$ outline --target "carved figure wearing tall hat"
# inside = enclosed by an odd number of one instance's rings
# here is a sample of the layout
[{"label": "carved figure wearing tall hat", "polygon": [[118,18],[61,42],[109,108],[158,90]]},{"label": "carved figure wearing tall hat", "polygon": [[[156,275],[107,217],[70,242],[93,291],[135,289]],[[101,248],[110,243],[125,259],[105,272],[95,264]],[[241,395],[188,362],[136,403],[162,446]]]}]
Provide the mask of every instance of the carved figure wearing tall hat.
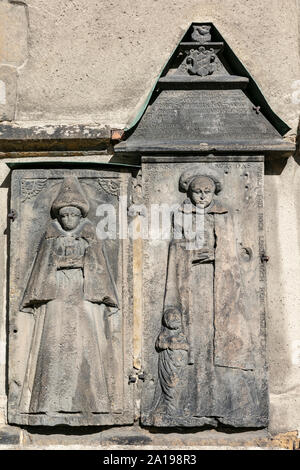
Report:
[{"label": "carved figure wearing tall hat", "polygon": [[61,413],[110,413],[109,382],[102,357],[110,346],[107,341],[105,318],[107,314],[116,313],[118,309],[117,293],[108,263],[105,249],[97,238],[95,229],[88,217],[89,203],[76,177],[65,177],[51,208],[52,218],[41,241],[39,250],[29,277],[20,309],[35,316],[35,324],[20,405],[22,411],[36,414],[43,413],[54,415]]}]

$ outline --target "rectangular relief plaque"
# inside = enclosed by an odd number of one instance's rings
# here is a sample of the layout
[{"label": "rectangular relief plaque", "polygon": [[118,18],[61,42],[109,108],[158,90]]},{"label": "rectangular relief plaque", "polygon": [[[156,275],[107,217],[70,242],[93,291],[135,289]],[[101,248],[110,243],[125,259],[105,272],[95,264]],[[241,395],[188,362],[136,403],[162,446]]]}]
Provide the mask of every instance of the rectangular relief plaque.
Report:
[{"label": "rectangular relief plaque", "polygon": [[266,428],[268,421],[268,403],[265,348],[265,280],[264,251],[264,164],[261,156],[243,162],[145,163],[143,167],[143,190],[147,208],[162,206],[163,218],[167,217],[167,207],[172,208],[169,215],[171,222],[171,235],[169,240],[162,236],[145,242],[144,263],[144,358],[146,377],[142,399],[142,424],[150,426],[173,427],[232,426],[238,428]]},{"label": "rectangular relief plaque", "polygon": [[133,423],[133,396],[127,380],[132,366],[131,333],[132,325],[130,295],[123,296],[123,292],[131,293],[131,268],[129,242],[118,237],[104,240],[98,231],[104,203],[115,215],[117,225],[120,196],[127,196],[131,174],[126,172],[83,169],[45,169],[41,170],[14,170],[12,176],[11,207],[17,216],[11,224],[10,266],[9,339],[9,392],[8,419],[10,424],[43,425],[67,424],[73,426],[127,424]]}]

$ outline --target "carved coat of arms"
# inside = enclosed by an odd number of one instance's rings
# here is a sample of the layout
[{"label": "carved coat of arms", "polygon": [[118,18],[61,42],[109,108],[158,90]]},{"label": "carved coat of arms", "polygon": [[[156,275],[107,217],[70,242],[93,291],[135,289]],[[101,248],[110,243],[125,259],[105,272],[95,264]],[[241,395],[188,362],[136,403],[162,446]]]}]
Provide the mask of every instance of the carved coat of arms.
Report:
[{"label": "carved coat of arms", "polygon": [[216,66],[215,62],[216,56],[213,49],[207,50],[204,46],[200,46],[198,50],[194,49],[190,50],[186,59],[186,65],[188,73],[192,75],[197,75],[202,77],[213,74],[215,70]]}]

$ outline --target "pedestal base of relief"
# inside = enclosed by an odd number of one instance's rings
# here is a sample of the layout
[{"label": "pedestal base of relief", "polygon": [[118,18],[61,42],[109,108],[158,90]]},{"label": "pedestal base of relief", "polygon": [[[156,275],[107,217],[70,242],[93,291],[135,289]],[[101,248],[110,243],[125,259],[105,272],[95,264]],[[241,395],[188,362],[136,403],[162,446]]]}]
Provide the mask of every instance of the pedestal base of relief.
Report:
[{"label": "pedestal base of relief", "polygon": [[145,426],[153,427],[151,426],[166,428],[171,427],[194,428],[208,428],[229,427],[239,429],[257,429],[257,430],[266,428],[268,424],[267,415],[265,418],[256,416],[252,417],[252,419],[245,423],[223,416],[224,417],[208,417],[181,415],[173,415],[162,413],[154,413],[152,414],[144,414],[142,417],[142,424]]},{"label": "pedestal base of relief", "polygon": [[144,416],[142,422],[143,425],[147,426],[170,427],[211,427],[215,428],[218,426],[218,422],[215,418],[205,417],[174,416],[163,414],[156,414],[154,415]]},{"label": "pedestal base of relief", "polygon": [[21,430],[15,427],[7,425],[2,425],[4,426],[0,426],[0,446],[3,445],[16,445],[20,444],[20,438]]},{"label": "pedestal base of relief", "polygon": [[131,413],[117,414],[102,414],[94,413],[96,414],[74,413],[58,413],[30,414],[10,413],[9,418],[10,423],[17,425],[40,426],[56,426],[60,425],[75,426],[100,426],[123,425],[128,425],[133,423],[133,417]]}]

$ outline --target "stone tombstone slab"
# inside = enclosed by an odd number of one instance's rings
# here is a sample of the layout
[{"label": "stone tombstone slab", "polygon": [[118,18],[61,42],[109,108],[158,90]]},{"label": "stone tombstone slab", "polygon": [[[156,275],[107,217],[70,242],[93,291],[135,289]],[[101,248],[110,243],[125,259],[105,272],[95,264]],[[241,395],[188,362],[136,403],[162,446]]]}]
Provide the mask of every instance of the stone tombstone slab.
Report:
[{"label": "stone tombstone slab", "polygon": [[[144,241],[144,319],[143,358],[146,375],[142,396],[142,423],[147,426],[166,427],[194,427],[226,425],[241,428],[263,428],[268,424],[268,399],[265,348],[265,275],[264,256],[265,252],[263,198],[264,184],[264,158],[259,156],[238,158],[209,158],[190,157],[185,164],[184,159],[168,157],[160,159],[145,157],[143,167],[143,186],[144,202],[150,215],[152,207],[161,207],[162,220],[168,217],[172,228],[169,240],[166,232]],[[200,223],[191,235],[184,231],[184,217],[190,216],[193,224],[199,207]],[[168,213],[168,207],[178,207],[177,216]]]},{"label": "stone tombstone slab", "polygon": [[[265,264],[263,195],[264,159],[288,156],[294,151],[294,145],[282,138],[290,129],[271,109],[254,80],[213,23],[192,23],[165,66],[140,120],[124,141],[115,146],[115,153],[124,156],[138,156],[142,157],[143,193],[148,215],[157,217],[158,207],[162,213],[161,222],[168,220],[171,228],[164,224],[164,236],[159,235],[156,221],[148,239],[144,241],[143,274],[144,329],[143,354],[145,377],[142,398],[142,423],[147,426],[176,427],[231,426],[237,428],[262,428],[268,425],[268,399],[265,348]],[[174,215],[170,215],[170,208],[177,205]]]},{"label": "stone tombstone slab", "polygon": [[109,204],[115,212],[118,231],[118,213],[121,195],[127,197],[131,175],[124,170],[80,169],[59,169],[12,170],[11,207],[17,217],[11,222],[9,316],[9,388],[8,419],[10,424],[33,425],[65,425],[76,426],[127,424],[133,423],[133,396],[128,380],[132,365],[131,266],[129,241],[118,237],[104,240],[99,237],[98,224],[101,219],[99,211],[100,204]]}]

